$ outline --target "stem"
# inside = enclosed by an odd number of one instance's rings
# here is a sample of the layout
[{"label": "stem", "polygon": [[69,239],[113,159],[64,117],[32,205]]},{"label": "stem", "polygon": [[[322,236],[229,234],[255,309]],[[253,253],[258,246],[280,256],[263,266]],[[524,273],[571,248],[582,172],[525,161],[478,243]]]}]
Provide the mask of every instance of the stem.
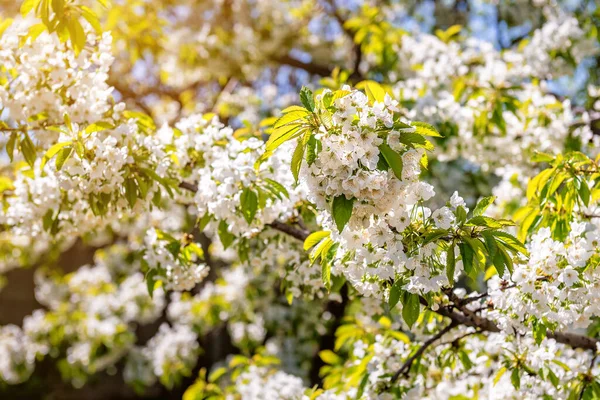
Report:
[{"label": "stem", "polygon": [[402,373],[407,376],[409,372],[412,365],[417,358],[421,357],[425,350],[444,335],[454,328],[459,325],[453,320],[449,325],[423,343],[421,346],[413,355],[409,357],[399,370],[392,376],[390,383],[395,383]]}]

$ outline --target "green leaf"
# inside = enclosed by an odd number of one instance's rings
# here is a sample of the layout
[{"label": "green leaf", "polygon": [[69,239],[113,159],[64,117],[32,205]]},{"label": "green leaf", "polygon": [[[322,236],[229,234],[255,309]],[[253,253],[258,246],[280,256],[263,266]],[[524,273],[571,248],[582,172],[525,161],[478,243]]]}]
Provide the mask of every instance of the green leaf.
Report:
[{"label": "green leaf", "polygon": [[311,134],[310,138],[308,140],[306,152],[307,152],[306,159],[308,165],[311,166],[315,161],[317,157],[317,153],[318,141],[315,137],[315,136]]},{"label": "green leaf", "polygon": [[227,369],[224,367],[220,367],[222,368],[218,368],[212,372],[210,374],[208,377],[208,381],[211,382],[216,382],[216,381],[227,373]]},{"label": "green leaf", "polygon": [[507,370],[507,368],[505,367],[503,367],[499,369],[496,375],[493,380],[494,387],[497,384]]},{"label": "green leaf", "polygon": [[403,299],[403,304],[402,315],[404,320],[410,328],[414,325],[418,318],[420,313],[420,308],[419,295],[408,292],[404,292]]},{"label": "green leaf", "polygon": [[402,157],[396,152],[390,148],[387,144],[384,143],[379,146],[380,151],[388,165],[392,168],[395,176],[400,180],[402,180],[402,176],[403,164]]},{"label": "green leaf", "polygon": [[519,369],[514,369],[511,374],[511,382],[513,385],[515,389],[519,390],[520,388],[520,373]]},{"label": "green leaf", "polygon": [[462,206],[458,206],[455,213],[457,220],[457,222],[460,226],[460,224],[464,224],[467,218],[467,213],[464,207]]},{"label": "green leaf", "polygon": [[36,158],[36,153],[35,146],[31,140],[28,135],[25,135],[20,144],[22,154],[29,165],[33,168]]},{"label": "green leaf", "polygon": [[295,150],[292,157],[291,167],[292,173],[296,183],[298,182],[298,178],[303,159],[305,148],[303,141],[299,140]]},{"label": "green leaf", "polygon": [[493,236],[492,232],[488,231],[484,231],[480,233],[484,239],[487,250],[490,257],[492,260],[495,256],[497,251],[497,246],[496,241]]},{"label": "green leaf", "polygon": [[232,244],[235,238],[233,234],[228,231],[228,225],[225,220],[221,220],[218,226],[218,235],[220,240],[223,245],[223,248],[226,249]]},{"label": "green leaf", "polygon": [[450,243],[447,251],[446,270],[446,274],[450,285],[452,286],[454,282],[455,266],[455,255],[454,242],[453,242],[451,243]]},{"label": "green leaf", "polygon": [[384,101],[386,92],[380,84],[372,80],[368,80],[361,83],[361,85],[356,87],[362,88],[363,86],[367,96],[371,102],[378,102],[383,103]]},{"label": "green leaf", "polygon": [[342,232],[345,226],[351,218],[355,198],[347,199],[343,194],[334,198],[332,204],[332,212],[333,218],[335,222],[339,232]]},{"label": "green leaf", "polygon": [[325,288],[329,289],[331,285],[331,264],[323,261],[322,266],[322,280],[325,287]]},{"label": "green leaf", "polygon": [[85,6],[80,6],[81,12],[82,10],[82,15],[88,22],[93,28],[95,30],[97,34],[101,34],[102,32],[102,28],[98,19],[97,15],[89,8]]},{"label": "green leaf", "polygon": [[64,147],[57,153],[55,161],[55,165],[58,172],[59,171],[61,170],[64,164],[70,157],[73,152],[73,148],[71,147]]},{"label": "green leaf", "polygon": [[300,108],[298,110],[292,111],[284,114],[279,118],[275,122],[273,126],[274,129],[280,128],[286,126],[293,125],[297,125],[301,123],[304,118],[308,115],[310,115],[306,109]]},{"label": "green leaf", "polygon": [[85,129],[85,133],[89,134],[94,132],[98,132],[106,130],[114,129],[113,125],[107,122],[104,122],[100,121],[102,122],[97,122],[87,126]]},{"label": "green leaf", "polygon": [[444,236],[448,233],[448,231],[443,229],[437,229],[435,230],[430,232],[426,234],[423,238],[422,246],[437,240],[438,239]]},{"label": "green leaf", "polygon": [[413,121],[412,123],[411,121],[411,126],[415,127],[416,131],[415,132],[421,135],[427,136],[438,137],[443,137],[437,130],[435,127],[429,124],[422,122],[417,121]]},{"label": "green leaf", "polygon": [[13,162],[14,152],[15,147],[17,138],[17,132],[12,132],[7,142],[6,147],[6,151],[8,155],[11,162]]},{"label": "green leaf", "polygon": [[589,205],[591,195],[589,187],[585,179],[585,178],[582,177],[580,181],[579,190],[578,189],[579,196],[586,207],[590,206]]},{"label": "green leaf", "polygon": [[508,226],[514,226],[515,224],[514,222],[509,220],[503,219],[499,219],[497,220],[493,218],[482,216],[476,216],[467,221],[467,225],[474,226],[480,226],[489,228],[496,229]]},{"label": "green leaf", "polygon": [[315,104],[313,94],[311,90],[305,86],[303,86],[300,91],[300,98],[301,102],[304,106],[307,109],[311,112],[314,112],[315,106]]},{"label": "green leaf", "polygon": [[32,10],[38,6],[41,1],[42,0],[24,0],[24,1],[21,5],[20,10],[21,16],[26,17]]},{"label": "green leaf", "polygon": [[64,0],[52,0],[52,6],[53,10],[55,13],[59,18],[62,18],[64,14]]},{"label": "green leaf", "polygon": [[401,286],[400,281],[395,281],[393,285],[391,286],[389,296],[388,304],[391,310],[392,309],[393,309],[399,301],[401,296]]},{"label": "green leaf", "polygon": [[48,160],[49,160],[53,157],[63,148],[72,144],[72,143],[73,142],[70,141],[66,142],[61,142],[54,145],[49,149],[47,151],[43,157],[41,162],[40,169],[42,171],[44,167]]},{"label": "green leaf", "polygon": [[462,242],[459,245],[459,249],[463,263],[465,273],[470,276],[473,271],[473,258],[474,252],[468,243]]},{"label": "green leaf", "polygon": [[202,217],[198,219],[198,229],[201,231],[203,231],[211,220],[212,220],[212,215],[208,213],[207,213],[202,216]]},{"label": "green leaf", "polygon": [[148,292],[151,298],[153,297],[154,287],[155,289],[155,282],[156,284],[155,278],[158,274],[157,270],[155,269],[151,269],[147,271],[145,278],[147,286]]},{"label": "green leaf", "polygon": [[500,240],[505,246],[512,250],[523,254],[528,256],[528,252],[524,244],[520,242],[517,238],[510,234],[502,231],[493,231],[492,234]]},{"label": "green leaf", "polygon": [[402,132],[399,139],[401,143],[411,147],[418,148],[423,148],[426,150],[433,150],[434,148],[433,144],[427,140],[421,135],[411,132]]},{"label": "green leaf", "polygon": [[500,277],[503,277],[505,272],[505,266],[504,259],[501,253],[497,252],[492,258],[493,264]]},{"label": "green leaf", "polygon": [[43,227],[45,231],[49,231],[54,221],[54,210],[51,209],[47,211],[43,218]]},{"label": "green leaf", "polygon": [[[269,178],[263,178],[263,180],[269,185],[267,185],[270,190],[275,193],[280,194],[286,197],[287,198],[289,198],[289,193],[287,189],[280,183],[276,181]],[[279,195],[278,198],[282,199]]]},{"label": "green leaf", "polygon": [[133,208],[134,207],[137,200],[137,190],[138,188],[135,180],[131,178],[127,178],[124,183],[125,187],[125,196],[131,208]]},{"label": "green leaf", "polygon": [[533,162],[551,162],[553,161],[555,157],[553,155],[541,152],[536,151],[532,157],[531,160]]},{"label": "green leaf", "polygon": [[265,147],[266,149],[266,153],[271,153],[276,149],[282,144],[299,136],[305,131],[301,129],[301,125],[289,125],[274,129],[266,143]]},{"label": "green leaf", "polygon": [[306,251],[313,247],[320,242],[325,238],[330,236],[330,232],[328,231],[318,231],[312,233],[305,239],[303,247],[305,251]]},{"label": "green leaf", "polygon": [[482,215],[491,204],[495,201],[496,197],[494,196],[489,196],[481,199],[477,204],[474,210],[473,211],[473,215],[474,217]]},{"label": "green leaf", "polygon": [[86,42],[86,35],[79,21],[75,15],[69,19],[67,26],[69,33],[72,45],[76,55],[78,55],[84,49]]},{"label": "green leaf", "polygon": [[500,245],[498,247],[498,252],[501,256],[503,260],[504,265],[508,268],[509,272],[512,274],[514,269],[513,267],[513,263],[512,259],[505,249]]},{"label": "green leaf", "polygon": [[330,365],[339,364],[343,361],[342,360],[339,356],[332,351],[327,349],[328,350],[323,350],[319,352],[319,356],[322,360],[324,362]]},{"label": "green leaf", "polygon": [[533,334],[535,341],[537,345],[540,345],[543,340],[546,336],[547,328],[542,322],[538,320],[534,320],[532,323],[533,330]]},{"label": "green leaf", "polygon": [[242,213],[244,217],[248,224],[251,224],[255,216],[258,209],[258,196],[255,191],[254,191],[249,188],[245,188],[242,193],[240,197],[240,204]]}]

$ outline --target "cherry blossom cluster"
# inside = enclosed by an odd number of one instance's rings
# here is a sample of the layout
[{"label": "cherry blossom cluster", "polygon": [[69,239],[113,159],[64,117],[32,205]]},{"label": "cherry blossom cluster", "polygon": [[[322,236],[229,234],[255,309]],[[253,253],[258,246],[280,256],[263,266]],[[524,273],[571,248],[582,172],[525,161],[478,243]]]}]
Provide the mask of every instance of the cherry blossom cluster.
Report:
[{"label": "cherry blossom cluster", "polygon": [[600,284],[597,274],[597,269],[600,235],[596,227],[586,230],[586,223],[573,223],[567,240],[562,242],[552,239],[550,228],[543,228],[533,235],[529,244],[530,257],[527,263],[516,265],[510,279],[515,285],[514,289],[507,290],[510,295],[503,293],[502,278],[498,277],[490,281],[488,290],[495,307],[500,324],[507,329],[515,328],[522,329],[535,321],[543,321],[558,329],[569,327],[586,327],[594,317],[598,316],[599,311],[595,293]]},{"label": "cherry blossom cluster", "polygon": [[[222,124],[216,117],[194,115],[177,122],[175,131],[165,127],[159,132],[166,137],[171,134],[179,163],[185,170],[189,170],[189,180],[197,182],[198,190],[194,198],[199,217],[209,217],[215,220],[207,228],[213,231],[221,230],[220,225],[228,232],[237,236],[250,237],[278,218],[287,219],[293,215],[293,207],[299,196],[294,190],[274,194],[272,190],[280,190],[278,185],[274,188],[273,181],[287,188],[293,188],[293,178],[289,169],[289,160],[283,149],[256,170],[255,163],[264,151],[264,142],[256,137],[242,138],[235,137],[233,129]],[[253,213],[251,220],[240,206],[242,198],[247,190],[252,191],[254,198]]]},{"label": "cherry blossom cluster", "polygon": [[[164,292],[159,288],[151,299],[142,273],[128,270],[124,275],[122,268],[126,251],[122,246],[115,246],[107,252],[98,252],[93,266],[84,266],[73,273],[62,276],[43,270],[36,271],[36,300],[47,308],[37,310],[24,320],[22,329],[15,326],[6,328],[6,346],[9,340],[16,340],[23,349],[17,354],[6,358],[7,370],[2,373],[4,380],[11,383],[22,382],[33,371],[36,358],[58,357],[60,349],[65,349],[65,361],[64,378],[76,386],[82,386],[89,375],[112,366],[126,354],[135,342],[135,326],[150,323],[159,318],[165,305]],[[15,328],[20,332],[15,335]]]}]

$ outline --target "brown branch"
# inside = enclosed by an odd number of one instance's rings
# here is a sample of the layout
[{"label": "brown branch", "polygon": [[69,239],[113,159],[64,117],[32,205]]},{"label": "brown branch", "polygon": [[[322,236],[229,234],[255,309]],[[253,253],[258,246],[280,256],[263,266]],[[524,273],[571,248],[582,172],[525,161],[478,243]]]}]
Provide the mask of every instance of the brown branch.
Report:
[{"label": "brown branch", "polygon": [[304,62],[288,55],[275,57],[274,61],[286,65],[296,68],[304,70],[314,75],[326,76],[330,76],[333,70],[333,69],[327,66],[324,66],[309,62]]},{"label": "brown branch", "polygon": [[[476,328],[482,331],[492,332],[496,333],[501,331],[494,322],[486,318],[477,316],[476,314],[466,315],[456,311],[451,310],[447,308],[440,308],[434,312],[449,318],[453,321],[462,325]],[[548,332],[546,337],[553,339],[562,344],[564,344],[574,348],[596,351],[599,342],[597,339],[584,335],[565,332]]]},{"label": "brown branch", "polygon": [[195,184],[183,181],[179,184],[179,188],[181,188],[189,191],[195,193],[198,191],[198,186]]},{"label": "brown branch", "polygon": [[301,228],[296,227],[285,223],[280,221],[275,221],[268,225],[277,230],[287,234],[301,241],[305,241],[308,236],[309,236],[309,232]]},{"label": "brown branch", "polygon": [[407,359],[400,369],[397,370],[395,374],[391,377],[390,383],[394,384],[403,373],[406,377],[409,372],[412,365],[417,358],[421,357],[427,348],[431,346],[434,342],[438,340],[444,335],[457,326],[458,326],[458,322],[452,321],[449,325],[423,343],[419,349],[411,356]]},{"label": "brown branch", "polygon": [[[310,232],[303,228],[290,225],[280,221],[275,221],[268,225],[272,228],[287,234],[303,242],[309,236]],[[198,191],[198,185],[189,182],[181,181],[178,187],[189,191],[195,193]]]}]

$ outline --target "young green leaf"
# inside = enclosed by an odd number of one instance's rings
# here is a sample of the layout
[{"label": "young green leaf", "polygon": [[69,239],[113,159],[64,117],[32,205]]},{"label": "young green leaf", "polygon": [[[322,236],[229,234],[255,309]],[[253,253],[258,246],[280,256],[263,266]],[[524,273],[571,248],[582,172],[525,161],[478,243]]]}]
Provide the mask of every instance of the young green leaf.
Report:
[{"label": "young green leaf", "polygon": [[137,185],[135,180],[131,178],[127,178],[124,183],[125,189],[125,196],[131,208],[132,207],[133,208],[137,200]]},{"label": "young green leaf", "polygon": [[355,198],[347,199],[343,194],[334,198],[332,204],[332,212],[333,218],[335,222],[339,232],[342,232],[345,226],[351,218]]},{"label": "young green leaf", "polygon": [[489,196],[481,199],[477,204],[474,210],[473,211],[473,215],[474,217],[482,215],[491,204],[495,201],[496,197],[494,196]]},{"label": "young green leaf", "polygon": [[305,239],[303,247],[305,251],[308,250],[313,247],[317,244],[323,239],[330,236],[330,232],[328,231],[318,231],[312,233]]},{"label": "young green leaf", "polygon": [[307,109],[311,112],[314,112],[315,106],[315,104],[313,94],[311,90],[305,86],[303,86],[300,91],[300,98],[301,102],[304,106]]},{"label": "young green leaf", "polygon": [[391,310],[392,309],[393,309],[399,301],[401,296],[401,286],[400,281],[395,281],[393,285],[391,286],[389,296],[388,304]]},{"label": "young green leaf", "polygon": [[455,267],[456,260],[455,259],[455,255],[454,242],[453,242],[451,243],[450,243],[447,251],[446,270],[446,274],[450,285],[453,285],[454,281]]},{"label": "young green leaf", "polygon": [[63,148],[58,151],[57,156],[56,154],[55,164],[57,171],[61,170],[65,162],[69,159],[73,152],[73,147],[69,146]]},{"label": "young green leaf", "polygon": [[422,122],[417,121],[413,121],[412,123],[411,121],[411,126],[415,127],[416,131],[415,132],[421,135],[427,136],[438,137],[442,137],[442,136],[437,130],[435,127],[429,124]]},{"label": "young green leaf", "polygon": [[388,165],[392,168],[395,176],[400,180],[402,180],[402,176],[403,164],[402,157],[396,152],[390,148],[387,144],[384,143],[379,146],[380,151]]},{"label": "young green leaf", "polygon": [[467,275],[471,275],[473,271],[473,257],[474,253],[473,249],[469,245],[469,244],[465,242],[461,242],[459,245],[459,249],[463,263],[464,270]]},{"label": "young green leaf", "polygon": [[258,209],[258,196],[255,191],[247,187],[243,191],[240,197],[240,204],[242,213],[244,217],[248,224],[251,224],[255,216]]},{"label": "young green leaf", "polygon": [[408,292],[404,292],[404,295],[402,296],[403,304],[402,315],[404,320],[410,328],[414,325],[418,318],[420,313],[420,307],[419,296],[416,294]]},{"label": "young green leaf", "polygon": [[298,178],[304,155],[305,150],[305,146],[302,140],[299,140],[295,150],[292,156],[291,168],[293,177],[294,177],[296,183],[298,182]]},{"label": "young green leaf", "polygon": [[228,225],[226,221],[225,220],[221,220],[218,227],[218,235],[224,249],[227,249],[233,242],[235,238],[233,234],[228,231]]},{"label": "young green leaf", "polygon": [[322,262],[322,281],[325,287],[325,288],[329,290],[331,286],[331,264],[326,262]]}]

